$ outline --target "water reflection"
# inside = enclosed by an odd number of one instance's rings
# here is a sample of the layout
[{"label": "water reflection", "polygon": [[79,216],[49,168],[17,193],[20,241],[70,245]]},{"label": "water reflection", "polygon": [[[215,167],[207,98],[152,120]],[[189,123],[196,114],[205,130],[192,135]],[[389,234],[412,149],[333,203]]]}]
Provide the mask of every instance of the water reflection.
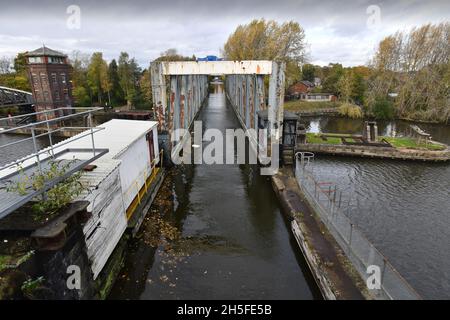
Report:
[{"label": "water reflection", "polygon": [[[10,163],[23,157],[34,153],[34,146],[32,140],[20,143],[3,148],[0,149],[0,166]],[[0,146],[4,145],[24,139],[28,138],[30,137],[26,135],[12,134],[0,134]],[[38,151],[50,145],[48,137],[38,137],[37,140],[37,145]],[[62,140],[63,138],[53,137],[53,143],[56,143]]]},{"label": "water reflection", "polygon": [[[171,207],[165,218],[177,226],[181,234],[180,238],[158,246],[150,265],[148,260],[141,262],[139,256],[132,254],[126,264],[124,274],[125,280],[119,280],[115,287],[111,298],[120,299],[128,298],[153,299],[311,299],[320,297],[298,248],[289,232],[268,178],[260,175],[258,167],[249,165],[196,165],[194,166],[179,166],[173,169],[170,179],[164,183],[168,186],[159,192],[159,196],[165,196]],[[212,94],[200,117],[205,128],[214,128],[224,131],[229,128],[238,128],[239,124],[232,110],[225,102],[223,95]],[[148,273],[143,277],[142,272],[135,272],[137,268],[142,269],[142,263],[148,266]],[[152,249],[145,243],[138,240],[137,247],[146,247],[149,253]],[[137,282],[146,284],[138,288],[132,284]]]},{"label": "water reflection", "polygon": [[[440,124],[419,123],[400,120],[396,120],[392,121],[377,121],[379,135],[388,136],[404,136],[409,134],[411,124],[417,125],[425,131],[431,134],[433,140],[450,145],[450,125]],[[358,119],[351,119],[339,117],[302,117],[302,121],[307,125],[308,132],[319,133],[338,133],[361,134],[362,132],[364,120]]]},{"label": "water reflection", "polygon": [[[450,165],[429,163],[324,156],[316,155],[314,171],[321,181],[331,181],[337,184],[344,193],[344,198],[351,201],[344,201],[344,211],[416,290],[425,298],[450,298],[450,252],[449,248],[450,230]],[[361,133],[363,121],[342,118],[326,117],[303,118],[311,132]],[[408,134],[410,122],[400,121],[383,122],[379,120],[378,125],[380,134],[391,136]],[[421,128],[430,133],[435,140],[450,144],[450,125],[418,124]]]}]

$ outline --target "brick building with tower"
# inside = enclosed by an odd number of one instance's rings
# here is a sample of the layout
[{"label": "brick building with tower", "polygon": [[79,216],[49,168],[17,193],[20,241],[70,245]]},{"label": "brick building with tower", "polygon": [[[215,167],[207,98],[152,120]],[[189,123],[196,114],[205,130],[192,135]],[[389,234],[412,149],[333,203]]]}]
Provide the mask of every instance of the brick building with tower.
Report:
[{"label": "brick building with tower", "polygon": [[[26,53],[27,61],[27,68],[33,96],[35,101],[35,112],[60,108],[69,108],[73,106],[72,90],[70,78],[71,67],[68,61],[67,55],[44,46],[33,51]],[[52,113],[48,113],[48,118],[52,118],[56,116],[72,113],[71,110],[58,111],[58,114]],[[39,115],[37,120],[44,120],[44,115]]]}]

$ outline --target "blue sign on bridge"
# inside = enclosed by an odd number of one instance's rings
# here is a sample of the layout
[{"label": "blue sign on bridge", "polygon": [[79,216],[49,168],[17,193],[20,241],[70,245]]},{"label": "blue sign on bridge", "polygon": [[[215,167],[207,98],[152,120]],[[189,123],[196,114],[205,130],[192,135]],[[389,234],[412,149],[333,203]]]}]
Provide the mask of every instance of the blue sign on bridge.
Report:
[{"label": "blue sign on bridge", "polygon": [[197,58],[197,61],[223,61],[223,58],[220,58],[216,56],[213,55],[209,55],[203,58]]}]

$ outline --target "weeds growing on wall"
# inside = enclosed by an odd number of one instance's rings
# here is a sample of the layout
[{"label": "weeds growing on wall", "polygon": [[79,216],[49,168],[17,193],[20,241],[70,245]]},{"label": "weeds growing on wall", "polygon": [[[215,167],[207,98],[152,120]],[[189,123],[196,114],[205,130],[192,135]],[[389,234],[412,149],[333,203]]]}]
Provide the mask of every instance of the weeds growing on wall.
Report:
[{"label": "weeds growing on wall", "polygon": [[[65,179],[48,190],[42,195],[35,198],[32,207],[33,213],[35,213],[38,220],[43,214],[51,215],[54,214],[73,200],[85,189],[80,180],[82,173],[78,172]],[[29,176],[27,176],[21,167],[20,171],[21,178],[7,187],[7,192],[16,192],[21,195],[24,195],[32,191],[38,191],[44,189],[47,183],[53,180],[63,177],[68,171],[72,162],[51,161],[49,168],[40,172],[36,172]]]}]

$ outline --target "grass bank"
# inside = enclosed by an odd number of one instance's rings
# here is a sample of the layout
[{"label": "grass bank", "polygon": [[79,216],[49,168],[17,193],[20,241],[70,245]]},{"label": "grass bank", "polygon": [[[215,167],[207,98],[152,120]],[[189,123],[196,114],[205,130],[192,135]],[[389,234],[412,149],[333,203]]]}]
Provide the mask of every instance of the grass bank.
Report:
[{"label": "grass bank", "polygon": [[[439,144],[431,142],[427,144],[423,143],[418,143],[415,139],[407,137],[379,137],[379,140],[385,139],[388,142],[395,148],[418,149],[422,149],[434,151],[445,150],[446,146]],[[355,142],[355,140],[351,139],[351,135],[341,134],[332,134],[337,137],[326,137],[326,139],[319,133],[307,133],[307,143],[312,144],[320,144],[339,145],[343,143],[340,136],[346,138],[346,141],[351,142]]]},{"label": "grass bank", "polygon": [[417,149],[438,150],[444,150],[447,148],[446,147],[440,144],[438,144],[430,142],[426,144],[422,142],[423,143],[419,143],[414,139],[407,137],[381,137],[380,139],[384,138],[387,141],[393,146],[397,148]]},{"label": "grass bank", "polygon": [[288,101],[284,102],[284,109],[288,111],[294,112],[305,111],[315,111],[323,109],[328,109],[335,108],[339,107],[340,103],[329,101],[311,102],[307,101],[295,100],[290,100],[292,101]]}]

